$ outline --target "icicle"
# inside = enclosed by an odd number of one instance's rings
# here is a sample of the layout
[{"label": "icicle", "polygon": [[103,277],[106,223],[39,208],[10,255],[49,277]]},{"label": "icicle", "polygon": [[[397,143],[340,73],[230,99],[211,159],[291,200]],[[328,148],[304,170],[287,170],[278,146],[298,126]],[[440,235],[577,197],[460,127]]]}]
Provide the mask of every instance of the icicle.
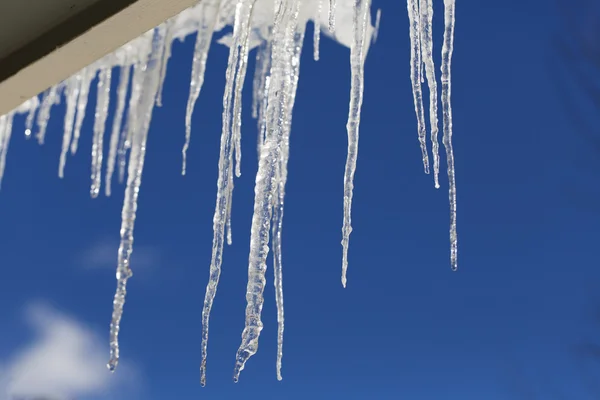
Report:
[{"label": "icicle", "polygon": [[160,80],[159,87],[157,95],[156,103],[158,107],[162,107],[162,94],[165,80],[167,72],[167,65],[172,53],[173,32],[174,28],[174,19],[170,19],[165,23],[166,29],[166,39],[164,43],[164,50],[161,58],[160,75]]},{"label": "icicle", "polygon": [[[127,150],[131,148],[133,134],[136,130],[136,118],[138,105],[140,102],[140,97],[143,87],[143,82],[145,75],[142,67],[148,62],[148,58],[143,58],[135,63],[133,68],[132,91],[129,101],[126,128],[121,138],[118,149],[119,167],[119,181],[123,183],[125,172]],[[147,50],[147,43],[141,41],[139,52],[144,51],[149,54],[149,50]],[[150,40],[147,35],[144,39]]]},{"label": "icicle", "polygon": [[293,53],[291,61],[291,76],[292,82],[290,91],[288,96],[290,115],[285,128],[278,168],[276,176],[278,180],[274,198],[273,215],[273,242],[272,246],[273,250],[274,283],[275,289],[277,309],[278,331],[278,344],[276,368],[277,372],[277,379],[282,381],[282,374],[281,374],[283,350],[284,317],[282,262],[282,256],[281,243],[284,209],[285,186],[287,181],[287,165],[289,157],[289,139],[291,131],[292,116],[291,112],[295,102],[297,87],[299,76],[300,59],[304,37],[304,26],[298,26],[299,31],[295,35],[293,47]]},{"label": "icicle", "polygon": [[55,85],[46,91],[41,104],[37,122],[38,126],[38,132],[36,136],[39,144],[42,145],[44,142],[47,125],[50,117],[50,112],[51,108],[55,103],[58,92],[58,85]]},{"label": "icicle", "polygon": [[40,105],[40,102],[38,96],[36,96],[29,100],[30,102],[28,115],[26,119],[25,126],[26,127],[25,131],[25,135],[26,139],[30,139],[32,132],[33,125],[35,114]]},{"label": "icicle", "polygon": [[100,71],[97,89],[97,99],[94,126],[94,130],[92,150],[91,182],[90,194],[92,198],[96,198],[99,194],[101,183],[101,173],[103,158],[103,141],[108,113],[110,96],[112,69],[106,68]]},{"label": "icicle", "polygon": [[201,15],[202,15],[198,30],[194,52],[189,95],[186,110],[186,117],[185,121],[186,131],[185,142],[182,151],[182,175],[185,175],[187,162],[187,151],[189,147],[191,136],[192,114],[203,84],[206,67],[207,58],[216,22],[218,18],[221,2],[221,0],[205,0],[201,4],[202,10]]},{"label": "icicle", "polygon": [[10,114],[0,116],[0,188],[1,190],[2,183],[5,167],[8,148],[12,132],[13,117],[13,113],[8,113]]},{"label": "icicle", "polygon": [[437,86],[433,56],[432,22],[433,14],[432,0],[420,0],[420,26],[421,48],[423,63],[429,88],[430,110],[429,114],[431,131],[432,152],[434,173],[434,179],[435,187],[439,189],[439,154],[437,104],[438,100],[437,93]]},{"label": "icicle", "polygon": [[319,51],[320,45],[320,36],[321,24],[322,2],[324,0],[318,0],[317,12],[314,17],[314,21],[313,44],[313,60],[318,61],[320,57]]},{"label": "icicle", "polygon": [[271,64],[272,39],[271,41],[272,32],[270,28],[266,35],[266,39],[262,41],[257,51],[255,74],[253,85],[253,117],[257,119],[257,126],[258,130],[257,139],[257,151],[260,155],[260,148],[264,142],[266,117],[267,100],[270,80],[269,76]]},{"label": "icicle", "polygon": [[140,188],[146,148],[146,143],[160,78],[160,58],[165,39],[165,28],[160,26],[155,29],[149,57],[141,70],[142,80],[137,83],[141,85],[137,114],[132,117],[136,120],[136,127],[132,137],[132,150],[128,170],[127,184],[122,212],[121,241],[118,254],[117,281],[117,288],[113,302],[114,306],[110,329],[110,359],[108,365],[109,370],[114,371],[119,363],[119,347],[118,338],[125,299],[127,281],[132,275],[130,264],[130,258],[133,248],[133,233],[137,207],[137,202]]},{"label": "icicle", "polygon": [[235,74],[241,72],[238,66],[241,57],[248,55],[244,49],[248,44],[252,11],[256,0],[239,0],[236,7],[234,27],[232,41],[226,73],[226,85],[223,100],[223,117],[219,166],[219,173],[217,185],[217,197],[213,225],[214,234],[209,279],[206,291],[202,316],[203,327],[202,334],[202,342],[201,383],[204,387],[206,380],[206,363],[210,313],[216,292],[221,270],[224,234],[231,189],[229,177],[231,165],[231,155],[233,138],[231,128],[231,109],[235,81],[243,78]]},{"label": "icicle", "polygon": [[119,138],[121,132],[121,128],[125,106],[126,99],[131,73],[131,66],[127,64],[121,67],[119,82],[119,85],[117,91],[118,100],[117,101],[117,107],[113,121],[113,125],[110,139],[109,150],[105,180],[105,192],[106,196],[111,196],[111,191],[112,177],[113,175],[116,161]]},{"label": "icicle", "polygon": [[66,109],[64,121],[64,128],[62,145],[60,157],[58,174],[59,178],[63,178],[67,155],[71,141],[73,130],[76,111],[81,83],[81,75],[77,74],[69,79],[66,83]]},{"label": "icicle", "polygon": [[381,15],[381,9],[378,9],[376,15],[376,20],[374,29],[372,37],[372,43],[374,44],[377,40],[379,32]]},{"label": "icicle", "polygon": [[443,143],[446,150],[448,181],[449,180],[450,225],[451,267],[454,271],[457,269],[457,239],[456,216],[457,212],[456,189],[454,159],[452,143],[452,119],[451,96],[451,62],[453,50],[453,46],[455,19],[455,0],[444,0],[445,11],[444,16],[445,24],[442,53],[442,63],[441,67],[442,79],[442,93],[441,97],[443,117]]},{"label": "icicle", "polygon": [[418,136],[420,144],[425,173],[429,174],[429,163],[426,145],[426,132],[424,116],[424,111],[422,97],[422,92],[420,80],[421,58],[421,47],[419,39],[420,32],[419,25],[419,9],[417,0],[407,0],[407,5],[409,17],[410,29],[411,53],[411,76],[413,95],[418,127]]},{"label": "icicle", "polygon": [[333,33],[335,32],[335,24],[336,4],[336,0],[329,0],[329,27],[328,27],[330,32]]},{"label": "icicle", "polygon": [[75,154],[77,151],[81,128],[85,116],[88,100],[90,85],[96,74],[96,70],[94,66],[90,66],[81,71],[82,78],[80,91],[77,106],[77,113],[72,143],[71,144],[71,153]]},{"label": "icicle", "polygon": [[344,216],[342,245],[343,249],[342,272],[342,286],[346,287],[347,280],[348,252],[349,238],[352,230],[351,223],[351,210],[353,194],[353,181],[356,168],[359,134],[360,116],[363,98],[364,80],[364,68],[367,27],[370,5],[370,0],[355,0],[353,20],[353,41],[351,49],[351,93],[347,125],[348,141],[348,150],[344,178]]},{"label": "icicle", "polygon": [[296,32],[299,0],[282,0],[277,12],[273,29],[273,50],[270,85],[267,104],[267,137],[261,148],[258,171],[256,177],[254,211],[251,231],[247,294],[246,322],[242,337],[242,342],[237,352],[234,373],[234,381],[237,382],[246,362],[258,350],[258,339],[263,326],[261,319],[262,306],[264,301],[263,297],[271,220],[273,211],[273,198],[277,191],[276,176],[288,124],[292,114],[289,97],[290,90],[293,85],[292,70],[292,60],[294,48],[294,36]]}]

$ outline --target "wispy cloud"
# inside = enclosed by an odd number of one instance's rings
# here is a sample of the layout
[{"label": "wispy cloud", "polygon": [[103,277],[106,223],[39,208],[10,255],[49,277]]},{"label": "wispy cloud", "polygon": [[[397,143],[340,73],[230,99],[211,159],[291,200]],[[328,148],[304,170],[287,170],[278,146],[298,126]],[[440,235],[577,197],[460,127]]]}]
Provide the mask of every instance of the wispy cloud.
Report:
[{"label": "wispy cloud", "polygon": [[129,392],[133,389],[132,382],[138,381],[138,375],[132,366],[123,365],[118,374],[111,375],[105,367],[107,355],[104,343],[90,330],[76,320],[63,314],[43,303],[35,303],[26,308],[25,315],[27,323],[35,331],[34,340],[19,350],[7,360],[0,360],[0,399],[7,400],[22,398],[42,398],[62,400],[93,396],[95,398],[99,396],[113,399],[117,389]]},{"label": "wispy cloud", "polygon": [[[106,239],[102,239],[95,242],[89,247],[83,250],[77,257],[76,262],[84,268],[92,269],[107,268],[114,269],[116,265],[119,245],[118,241]],[[132,255],[131,262],[135,269],[147,269],[155,267],[160,264],[160,253],[156,247],[135,245]]]}]

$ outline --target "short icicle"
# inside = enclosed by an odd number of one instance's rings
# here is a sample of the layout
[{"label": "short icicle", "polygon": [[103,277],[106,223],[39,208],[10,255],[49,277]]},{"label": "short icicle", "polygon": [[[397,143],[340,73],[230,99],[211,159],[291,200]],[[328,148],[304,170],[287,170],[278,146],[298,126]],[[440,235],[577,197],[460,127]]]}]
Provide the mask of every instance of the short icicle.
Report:
[{"label": "short icicle", "polygon": [[74,127],[74,123],[81,83],[81,75],[77,74],[70,78],[66,83],[66,109],[64,121],[63,134],[63,138],[60,157],[58,174],[59,178],[64,178],[64,170]]},{"label": "short icicle", "polygon": [[433,11],[432,0],[420,0],[420,23],[421,53],[429,90],[430,108],[429,116],[430,120],[432,151],[434,175],[434,183],[436,188],[440,188],[439,181],[439,167],[440,159],[439,154],[438,131],[438,110],[437,83],[435,75],[435,69],[433,57],[432,21],[433,15]]},{"label": "short icicle", "polygon": [[96,68],[92,65],[82,70],[81,73],[82,78],[77,105],[75,125],[71,145],[71,153],[74,154],[77,152],[81,129],[86,112],[88,102],[89,90],[92,81],[96,74]]},{"label": "short icicle", "polygon": [[445,12],[444,16],[445,24],[442,52],[441,76],[442,86],[442,93],[441,97],[443,117],[443,143],[446,150],[447,166],[447,171],[449,183],[450,225],[450,238],[451,266],[452,270],[457,270],[458,266],[457,259],[458,251],[457,226],[457,209],[456,188],[454,158],[452,143],[452,119],[451,96],[451,62],[453,51],[453,46],[455,19],[455,0],[444,0]]},{"label": "short icicle", "polygon": [[321,22],[322,4],[323,0],[318,0],[317,10],[314,17],[313,41],[313,60],[318,61],[320,57],[320,40]]},{"label": "short icicle", "polygon": [[266,138],[260,150],[259,165],[256,176],[254,210],[252,221],[248,274],[246,318],[241,344],[237,352],[233,378],[237,382],[246,362],[258,349],[258,340],[263,326],[261,315],[264,299],[263,294],[265,286],[266,260],[268,253],[274,197],[277,191],[276,177],[289,120],[292,116],[291,103],[289,99],[290,91],[293,85],[292,66],[294,37],[297,31],[299,1],[295,0],[282,0],[276,13],[273,34],[272,62],[267,107]]},{"label": "short icicle", "polygon": [[101,172],[103,160],[104,135],[109,106],[110,98],[111,80],[112,72],[111,68],[105,68],[100,71],[97,89],[97,99],[94,124],[92,151],[91,182],[90,194],[92,198],[96,198],[100,192],[101,180]]},{"label": "short icicle", "polygon": [[4,172],[5,168],[7,153],[12,133],[13,118],[14,114],[10,113],[5,115],[0,116],[0,188],[1,190]]},{"label": "short icicle", "polygon": [[201,349],[202,357],[200,371],[200,381],[203,387],[206,383],[206,368],[210,313],[215,297],[221,271],[225,230],[232,190],[230,177],[232,165],[232,154],[233,140],[231,126],[231,119],[232,97],[234,93],[234,86],[236,79],[241,79],[236,74],[241,57],[248,54],[243,50],[249,39],[252,10],[256,0],[239,0],[236,7],[234,28],[226,75],[226,85],[223,98],[223,106],[222,129],[217,188],[217,195],[215,211],[213,219],[213,241],[211,261],[209,272],[209,280],[207,285],[202,315],[202,340]]},{"label": "short icicle", "polygon": [[105,196],[111,196],[112,178],[114,172],[118,150],[118,146],[126,101],[127,92],[130,80],[131,72],[131,66],[126,64],[121,67],[120,74],[119,83],[117,91],[117,107],[115,113],[109,145],[109,151],[105,179]]},{"label": "short icicle", "polygon": [[201,18],[198,29],[193,58],[189,97],[186,108],[185,125],[185,142],[182,151],[182,175],[186,175],[187,159],[187,152],[190,144],[192,123],[192,117],[195,105],[201,91],[204,81],[208,53],[212,39],[216,22],[218,18],[221,2],[223,0],[204,0],[200,5],[202,8]]},{"label": "short icicle", "polygon": [[415,111],[417,117],[418,133],[418,137],[421,149],[425,173],[429,174],[429,163],[426,142],[426,131],[422,96],[421,77],[420,79],[422,61],[421,57],[420,30],[420,25],[418,0],[407,0],[408,15],[409,15],[411,51],[411,78]]},{"label": "short icicle", "polygon": [[354,6],[353,29],[353,40],[351,48],[351,92],[347,125],[348,143],[348,149],[344,179],[344,195],[342,241],[343,252],[342,265],[342,285],[346,288],[347,280],[349,238],[352,230],[351,223],[351,211],[354,186],[353,182],[357,161],[361,106],[362,108],[364,85],[364,68],[367,28],[370,5],[370,0],[355,0]]},{"label": "short icicle", "polygon": [[137,207],[137,202],[140,188],[146,149],[146,143],[154,105],[159,84],[160,64],[160,57],[165,39],[165,32],[164,27],[160,26],[155,29],[149,57],[141,73],[143,77],[140,83],[141,88],[137,110],[137,114],[133,116],[137,121],[135,130],[132,137],[131,154],[128,169],[128,175],[122,212],[121,239],[118,255],[117,278],[117,288],[113,303],[113,310],[110,328],[110,358],[108,365],[109,371],[115,371],[119,361],[119,345],[118,338],[125,299],[127,281],[132,275],[130,264],[130,259],[133,249],[134,229]]}]

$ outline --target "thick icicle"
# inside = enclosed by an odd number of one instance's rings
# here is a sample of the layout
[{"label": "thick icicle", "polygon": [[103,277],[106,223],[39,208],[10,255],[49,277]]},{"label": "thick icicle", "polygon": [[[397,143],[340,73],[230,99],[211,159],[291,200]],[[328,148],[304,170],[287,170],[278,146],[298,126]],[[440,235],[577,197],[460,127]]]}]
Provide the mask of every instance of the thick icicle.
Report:
[{"label": "thick icicle", "polygon": [[110,196],[111,192],[112,178],[114,171],[116,161],[118,146],[126,100],[127,92],[130,80],[131,72],[131,66],[125,65],[121,67],[119,82],[119,85],[117,91],[117,107],[113,121],[112,131],[110,139],[105,180],[105,192],[106,196]]},{"label": "thick icicle", "polygon": [[320,38],[321,22],[322,4],[323,0],[318,0],[318,4],[316,13],[314,17],[313,45],[313,60],[318,61],[320,57]]},{"label": "thick icicle", "polygon": [[202,10],[200,24],[199,23],[193,58],[192,71],[189,96],[186,108],[185,127],[186,131],[185,142],[182,151],[182,175],[185,175],[187,162],[187,151],[189,147],[191,136],[192,117],[194,108],[203,84],[208,53],[212,39],[214,30],[218,17],[220,8],[221,0],[204,0],[201,4]]},{"label": "thick icicle", "polygon": [[114,371],[119,363],[119,347],[118,338],[125,299],[127,281],[132,275],[130,264],[130,258],[133,248],[133,233],[137,207],[137,202],[140,188],[146,148],[146,142],[159,83],[160,65],[160,58],[165,39],[165,32],[164,27],[160,26],[155,30],[149,57],[140,72],[142,79],[137,83],[141,86],[137,113],[132,117],[136,119],[135,130],[133,131],[130,161],[128,167],[128,175],[122,212],[121,241],[118,254],[117,281],[117,288],[113,303],[114,308],[110,328],[110,359],[108,363],[109,370]]},{"label": "thick icicle", "polygon": [[97,89],[97,99],[95,115],[92,151],[91,182],[90,194],[92,198],[97,197],[100,191],[101,181],[101,173],[103,158],[103,141],[108,113],[110,97],[111,81],[112,72],[111,68],[105,68],[100,71]]},{"label": "thick icicle", "polygon": [[437,92],[437,84],[433,56],[432,22],[433,12],[432,0],[420,0],[420,30],[422,59],[429,89],[430,109],[429,115],[430,119],[431,138],[434,175],[434,183],[436,188],[439,188],[439,164],[440,160],[439,155],[437,105],[438,101]]},{"label": "thick icicle", "polygon": [[66,109],[64,121],[64,128],[61,152],[59,162],[58,176],[63,179],[64,175],[64,170],[67,156],[72,137],[73,129],[81,83],[81,75],[77,74],[70,78],[66,83]]},{"label": "thick icicle", "polygon": [[276,13],[273,31],[273,42],[271,76],[267,105],[267,136],[261,148],[255,186],[255,198],[251,232],[247,293],[246,321],[241,344],[237,352],[234,370],[234,381],[237,382],[246,362],[258,350],[258,341],[262,327],[261,314],[264,301],[263,295],[265,284],[266,261],[268,250],[271,220],[273,211],[273,198],[277,191],[276,174],[280,162],[283,143],[292,111],[290,107],[289,94],[294,83],[291,72],[294,40],[297,28],[299,0],[282,0]]},{"label": "thick icicle", "polygon": [[219,172],[217,186],[217,197],[215,211],[213,219],[213,232],[214,230],[212,253],[209,275],[202,314],[202,339],[201,350],[202,354],[201,369],[201,383],[204,387],[206,380],[206,363],[210,313],[216,293],[221,270],[225,226],[227,219],[231,188],[229,176],[231,167],[231,154],[233,143],[231,127],[231,115],[232,99],[235,81],[244,77],[236,76],[236,72],[240,72],[238,65],[241,61],[240,58],[248,55],[244,49],[248,43],[250,31],[250,22],[254,5],[256,0],[239,0],[236,7],[235,22],[226,75],[226,85],[223,100],[223,110],[221,143],[219,163]]},{"label": "thick icicle", "polygon": [[336,0],[329,0],[329,25],[328,27],[330,32],[333,33],[335,32],[335,24],[336,4]]},{"label": "thick icicle", "polygon": [[44,95],[38,116],[37,122],[38,126],[38,132],[36,136],[37,140],[40,145],[44,143],[45,138],[46,130],[50,116],[51,107],[55,104],[56,98],[58,95],[58,91],[59,85],[55,85],[48,89]]},{"label": "thick icicle", "polygon": [[5,115],[0,116],[0,188],[1,190],[2,183],[5,167],[8,148],[12,132],[13,117],[14,113],[10,113]]},{"label": "thick icicle", "polygon": [[429,173],[429,163],[426,145],[426,131],[424,115],[424,111],[420,78],[421,64],[422,66],[421,54],[419,13],[418,0],[407,0],[408,15],[409,15],[411,51],[411,76],[413,95],[418,127],[418,136],[420,144],[425,173]]},{"label": "thick icicle", "polygon": [[80,91],[77,106],[77,113],[73,137],[71,145],[71,153],[75,154],[77,150],[81,129],[85,115],[88,101],[89,91],[90,85],[96,74],[96,70],[93,65],[81,71],[81,75],[82,77]]},{"label": "thick icicle", "polygon": [[355,0],[353,20],[353,42],[351,48],[351,91],[347,126],[348,142],[348,150],[344,178],[344,214],[342,234],[343,259],[342,264],[342,285],[346,287],[347,280],[348,252],[349,238],[352,230],[351,223],[351,211],[354,186],[353,182],[356,166],[358,151],[360,116],[363,99],[364,79],[364,66],[367,28],[370,5],[370,0]]},{"label": "thick icicle", "polygon": [[451,269],[457,270],[457,229],[456,225],[457,213],[456,187],[455,176],[454,157],[452,143],[452,119],[451,96],[451,62],[453,50],[453,46],[455,19],[455,0],[444,0],[445,11],[444,15],[445,25],[443,42],[441,71],[442,75],[442,93],[441,97],[443,117],[443,143],[446,150],[447,166],[447,171],[449,183],[450,223]]}]

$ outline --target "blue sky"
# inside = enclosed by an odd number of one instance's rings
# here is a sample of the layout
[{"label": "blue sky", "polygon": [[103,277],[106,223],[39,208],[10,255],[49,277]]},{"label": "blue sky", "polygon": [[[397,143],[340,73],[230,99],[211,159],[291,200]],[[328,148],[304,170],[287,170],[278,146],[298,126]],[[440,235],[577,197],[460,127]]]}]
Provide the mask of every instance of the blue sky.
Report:
[{"label": "blue sky", "polygon": [[[89,199],[92,112],[88,112],[78,154],[68,159],[64,181],[57,178],[64,106],[54,107],[44,146],[22,139],[23,120],[17,120],[0,197],[0,262],[4,274],[0,282],[0,372],[44,358],[50,371],[69,364],[71,379],[91,384],[76,399],[226,399],[246,395],[251,399],[334,399],[593,399],[585,383],[600,374],[600,364],[575,351],[583,345],[600,342],[600,275],[597,259],[600,193],[594,184],[599,179],[600,159],[582,125],[597,129],[599,121],[587,98],[568,77],[575,60],[560,60],[556,39],[565,35],[559,7],[541,6],[539,1],[508,0],[500,2],[458,2],[453,75],[454,138],[458,192],[459,272],[449,270],[447,179],[441,174],[442,189],[434,190],[432,177],[423,175],[409,77],[409,41],[405,3],[379,0],[383,12],[378,42],[369,51],[354,202],[347,290],[340,285],[343,170],[346,156],[346,123],[349,94],[349,50],[323,38],[320,62],[312,61],[311,27],[305,43],[292,134],[283,241],[286,323],[283,382],[275,380],[276,317],[270,268],[263,316],[265,324],[258,353],[249,361],[237,385],[230,380],[243,326],[254,177],[257,166],[255,122],[250,117],[251,82],[248,78],[244,96],[242,177],[236,181],[233,202],[233,246],[226,247],[221,281],[212,314],[206,389],[199,386],[201,312],[210,261],[224,77],[228,49],[215,44],[211,49],[205,83],[197,105],[186,177],[179,175],[193,40],[175,44],[161,107],[154,111],[136,224],[133,266],[121,337],[123,367],[111,378],[105,372],[123,187],[114,185],[112,198]],[[434,40],[439,50],[442,32],[442,7],[437,0]],[[576,116],[567,110],[572,99],[577,106]],[[68,346],[82,339],[86,346]]]}]

